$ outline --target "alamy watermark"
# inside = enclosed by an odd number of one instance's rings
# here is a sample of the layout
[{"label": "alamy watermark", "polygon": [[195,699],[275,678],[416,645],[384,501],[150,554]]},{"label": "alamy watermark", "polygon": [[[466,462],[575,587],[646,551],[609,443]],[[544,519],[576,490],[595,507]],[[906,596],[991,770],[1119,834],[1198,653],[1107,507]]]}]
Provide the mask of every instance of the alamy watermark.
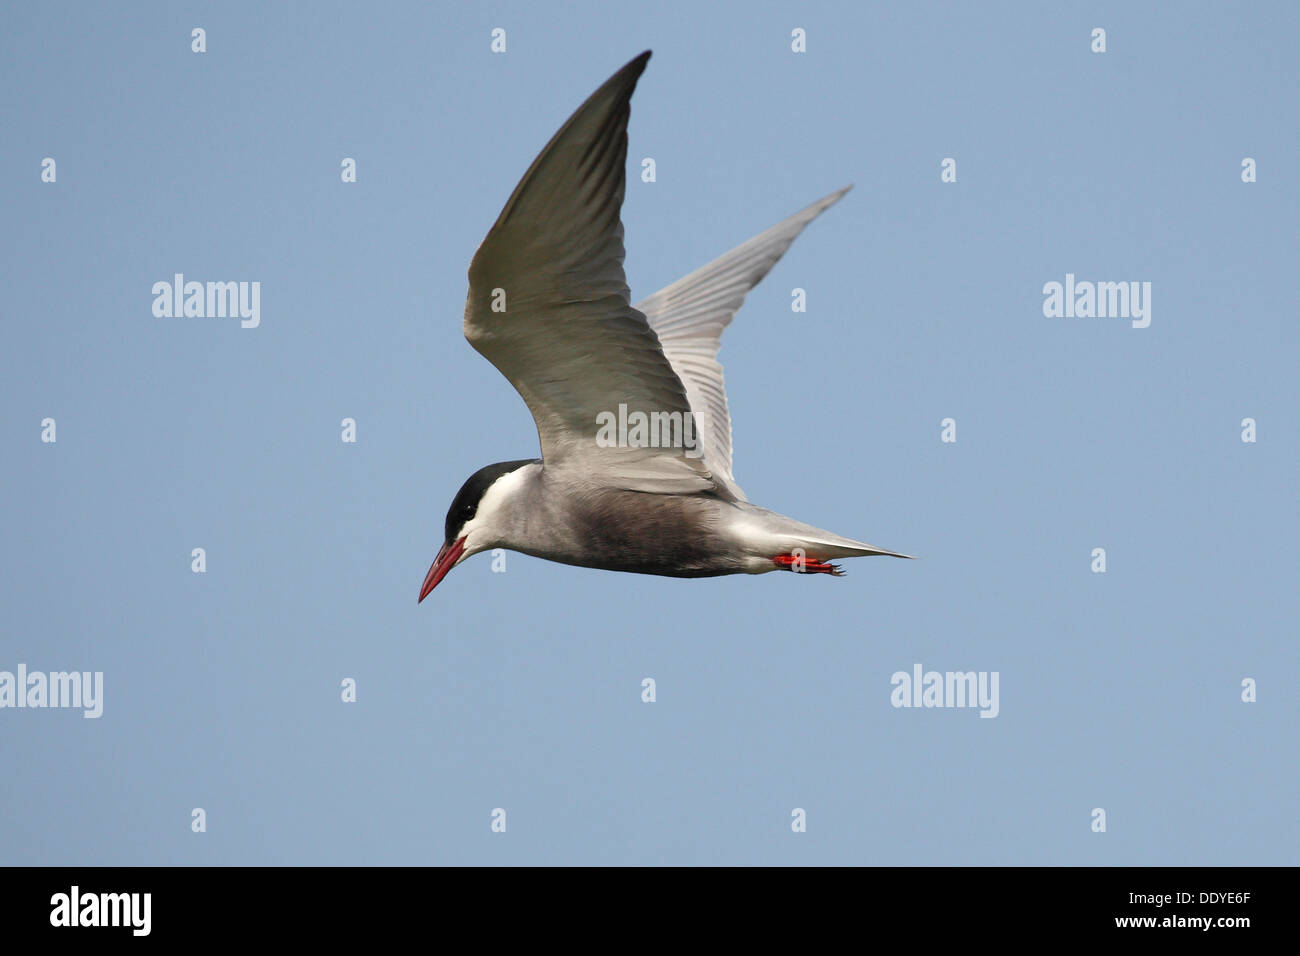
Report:
[{"label": "alamy watermark", "polygon": [[0,708],[82,708],[84,718],[99,718],[103,711],[103,672],[28,672],[25,663],[18,663],[16,672],[0,671]]},{"label": "alamy watermark", "polygon": [[185,281],[183,273],[175,273],[171,283],[164,280],[153,283],[152,293],[155,297],[152,308],[153,316],[162,318],[183,317],[213,318],[238,317],[242,328],[257,328],[260,324],[260,281],[246,281],[210,282]]},{"label": "alamy watermark", "polygon": [[1074,273],[1066,273],[1065,282],[1048,281],[1041,289],[1045,297],[1042,308],[1043,316],[1051,318],[1076,318],[1129,318],[1133,328],[1148,328],[1151,321],[1151,293],[1152,285],[1151,281],[1109,282],[1076,281]]},{"label": "alamy watermark", "polygon": [[666,448],[681,448],[688,459],[702,457],[703,451],[699,448],[693,413],[689,411],[657,412],[629,411],[626,403],[619,403],[617,414],[611,411],[603,411],[597,414],[595,423],[597,427],[596,442],[599,447]]},{"label": "alamy watermark", "polygon": [[130,928],[134,936],[148,936],[151,931],[151,892],[105,893],[82,892],[78,885],[71,885],[69,893],[57,893],[51,896],[50,925],[56,927],[119,927]]},{"label": "alamy watermark", "polygon": [[921,663],[915,663],[911,672],[899,671],[891,676],[891,705],[896,708],[980,708],[980,718],[996,718],[999,713],[999,672],[952,672],[924,671]]}]

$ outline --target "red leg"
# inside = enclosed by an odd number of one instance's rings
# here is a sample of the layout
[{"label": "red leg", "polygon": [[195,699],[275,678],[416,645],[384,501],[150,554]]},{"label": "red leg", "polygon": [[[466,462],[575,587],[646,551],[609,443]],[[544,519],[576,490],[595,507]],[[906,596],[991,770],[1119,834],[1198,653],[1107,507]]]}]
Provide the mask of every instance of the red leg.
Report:
[{"label": "red leg", "polygon": [[798,573],[822,573],[834,576],[844,576],[844,572],[837,565],[809,560],[805,557],[798,556],[791,554],[782,554],[773,557],[773,561],[779,569],[791,571]]}]

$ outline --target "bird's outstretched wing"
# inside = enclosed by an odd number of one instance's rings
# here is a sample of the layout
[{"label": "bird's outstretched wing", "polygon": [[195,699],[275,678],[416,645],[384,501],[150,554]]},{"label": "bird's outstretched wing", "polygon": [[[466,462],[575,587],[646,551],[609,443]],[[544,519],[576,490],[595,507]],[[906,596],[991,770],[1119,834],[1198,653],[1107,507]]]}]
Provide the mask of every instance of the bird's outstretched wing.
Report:
[{"label": "bird's outstretched wing", "polygon": [[[624,196],[629,100],[651,54],[647,51],[627,64],[592,94],[558,131],[527,170],[470,264],[464,331],[469,342],[504,374],[527,403],[537,425],[545,469],[580,471],[585,480],[602,485],[656,493],[727,492],[688,438],[683,424],[673,433],[672,416],[679,422],[692,411],[686,390],[643,314],[631,307],[623,264],[625,254],[620,211]],[[637,434],[634,414],[659,415],[664,428]],[[634,426],[610,443],[609,416],[620,417]]]}]

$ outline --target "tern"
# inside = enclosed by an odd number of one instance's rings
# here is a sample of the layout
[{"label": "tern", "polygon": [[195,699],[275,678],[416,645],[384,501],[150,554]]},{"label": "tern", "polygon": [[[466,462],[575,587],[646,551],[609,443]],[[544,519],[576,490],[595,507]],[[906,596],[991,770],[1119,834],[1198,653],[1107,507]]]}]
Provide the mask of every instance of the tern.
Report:
[{"label": "tern", "polygon": [[829,559],[873,555],[909,557],[817,528],[749,503],[733,476],[731,426],[718,352],[721,337],[750,290],[768,273],[807,224],[848,192],[849,186],[825,197],[635,306],[630,303],[620,212],[624,196],[630,98],[651,54],[648,50],[625,65],[587,99],[550,140],[523,176],[471,261],[463,330],[470,344],[499,370],[523,397],[538,427],[541,457],[492,464],[472,474],[456,495],[446,516],[444,541],[419,591],[421,603],[452,569],[476,553],[497,547],[575,566],[679,577],[701,577],[780,570],[840,575]]}]

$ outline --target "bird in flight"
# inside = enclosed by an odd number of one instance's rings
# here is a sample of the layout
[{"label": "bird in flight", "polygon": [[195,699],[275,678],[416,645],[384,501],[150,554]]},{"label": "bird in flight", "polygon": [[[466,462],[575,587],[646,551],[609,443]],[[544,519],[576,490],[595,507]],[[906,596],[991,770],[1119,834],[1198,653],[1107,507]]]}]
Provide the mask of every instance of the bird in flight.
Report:
[{"label": "bird in flight", "polygon": [[647,50],[623,67],[589,97],[553,136],[523,176],[471,261],[463,329],[468,342],[510,381],[530,409],[539,434],[542,457],[487,465],[465,481],[447,512],[444,541],[420,589],[421,603],[453,567],[480,551],[503,548],[570,565],[678,577],[700,577],[779,570],[840,575],[829,559],[870,555],[908,557],[808,525],[749,503],[733,476],[730,419],[718,353],[721,336],[750,290],[770,271],[805,226],[848,191],[849,186],[823,198],[633,307],[629,300],[621,219],[631,95],[651,55]]}]

